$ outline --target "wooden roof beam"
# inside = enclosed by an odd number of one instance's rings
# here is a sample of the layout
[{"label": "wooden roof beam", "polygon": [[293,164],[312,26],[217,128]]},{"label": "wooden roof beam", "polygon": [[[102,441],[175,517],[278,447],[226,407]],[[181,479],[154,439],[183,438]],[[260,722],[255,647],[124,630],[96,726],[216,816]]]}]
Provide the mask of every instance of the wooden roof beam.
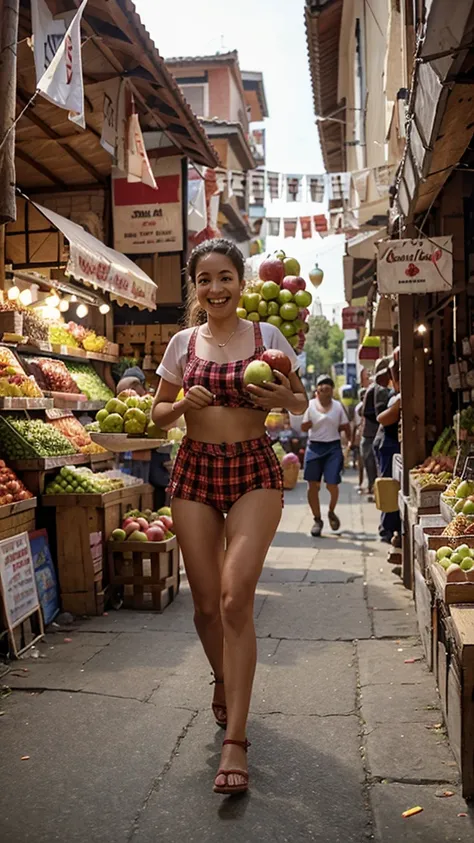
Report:
[{"label": "wooden roof beam", "polygon": [[68,185],[60,178],[53,173],[42,164],[34,159],[17,144],[15,150],[15,156],[33,168],[44,176],[55,185],[63,190],[69,190]]},{"label": "wooden roof beam", "polygon": [[[97,181],[105,183],[107,178],[101,174],[98,170],[85,159],[72,147],[66,142],[63,143],[63,137],[53,129],[34,112],[34,103],[25,113],[24,117],[32,122],[40,128],[49,138],[60,142],[61,148]],[[18,89],[17,94],[18,99],[25,105],[29,101],[30,97],[25,92]]]}]

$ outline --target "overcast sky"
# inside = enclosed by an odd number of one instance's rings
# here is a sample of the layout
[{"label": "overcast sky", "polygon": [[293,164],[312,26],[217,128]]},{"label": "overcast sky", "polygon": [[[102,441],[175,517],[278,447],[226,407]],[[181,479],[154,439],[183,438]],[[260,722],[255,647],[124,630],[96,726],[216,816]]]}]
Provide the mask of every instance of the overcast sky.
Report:
[{"label": "overcast sky", "polygon": [[[194,0],[177,0],[173,3],[152,3],[148,0],[134,0],[138,11],[162,57],[200,55],[238,49],[241,70],[262,71],[270,117],[265,122],[267,139],[267,169],[289,173],[319,173],[324,171],[314,115],[304,21],[304,0],[243,0],[230,4],[215,0],[198,3]],[[321,252],[320,263],[326,274],[326,278],[318,293],[324,305],[343,300],[342,265],[343,238],[337,238],[341,248],[332,248],[332,243],[314,238],[315,256]],[[284,251],[299,250],[298,242],[285,241]],[[295,216],[294,204],[289,210],[288,216]],[[285,216],[285,209],[281,207],[281,215]]]}]

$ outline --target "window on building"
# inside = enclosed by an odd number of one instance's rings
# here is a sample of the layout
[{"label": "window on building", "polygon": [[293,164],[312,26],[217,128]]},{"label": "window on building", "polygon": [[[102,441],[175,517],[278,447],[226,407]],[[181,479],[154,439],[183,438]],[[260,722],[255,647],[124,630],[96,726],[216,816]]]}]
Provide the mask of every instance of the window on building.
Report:
[{"label": "window on building", "polygon": [[287,176],[287,202],[297,202],[301,201],[301,185],[302,179],[298,176]]},{"label": "window on building", "polygon": [[184,97],[190,106],[192,110],[197,116],[204,117],[209,117],[209,110],[208,83],[200,83],[188,83],[180,85],[179,86]]}]

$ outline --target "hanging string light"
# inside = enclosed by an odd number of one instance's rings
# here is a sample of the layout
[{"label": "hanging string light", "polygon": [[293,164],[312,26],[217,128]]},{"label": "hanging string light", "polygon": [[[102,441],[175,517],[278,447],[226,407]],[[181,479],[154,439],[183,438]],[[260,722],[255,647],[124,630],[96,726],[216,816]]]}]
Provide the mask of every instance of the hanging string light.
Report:
[{"label": "hanging string light", "polygon": [[110,307],[108,304],[104,303],[105,304],[101,304],[99,308],[99,313],[103,315],[105,315],[110,311]]},{"label": "hanging string light", "polygon": [[60,302],[59,307],[60,312],[63,313],[67,312],[69,310],[70,304],[68,300],[63,298]]},{"label": "hanging string light", "polygon": [[84,304],[79,304],[76,310],[76,313],[77,317],[82,319],[88,315],[88,307]]},{"label": "hanging string light", "polygon": [[20,293],[20,289],[15,285],[8,290],[7,295],[8,299],[12,301],[16,300],[19,297]]}]

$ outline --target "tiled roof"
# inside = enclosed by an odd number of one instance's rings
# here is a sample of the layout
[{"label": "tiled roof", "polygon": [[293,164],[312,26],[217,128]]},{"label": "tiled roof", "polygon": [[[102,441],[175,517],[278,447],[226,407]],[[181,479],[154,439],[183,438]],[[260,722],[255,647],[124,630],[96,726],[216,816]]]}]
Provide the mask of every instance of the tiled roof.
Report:
[{"label": "tiled roof", "polygon": [[181,64],[214,63],[231,62],[238,61],[238,52],[236,50],[224,53],[216,53],[212,55],[200,56],[174,57],[166,58],[165,60],[167,64],[171,65],[176,64]]}]

